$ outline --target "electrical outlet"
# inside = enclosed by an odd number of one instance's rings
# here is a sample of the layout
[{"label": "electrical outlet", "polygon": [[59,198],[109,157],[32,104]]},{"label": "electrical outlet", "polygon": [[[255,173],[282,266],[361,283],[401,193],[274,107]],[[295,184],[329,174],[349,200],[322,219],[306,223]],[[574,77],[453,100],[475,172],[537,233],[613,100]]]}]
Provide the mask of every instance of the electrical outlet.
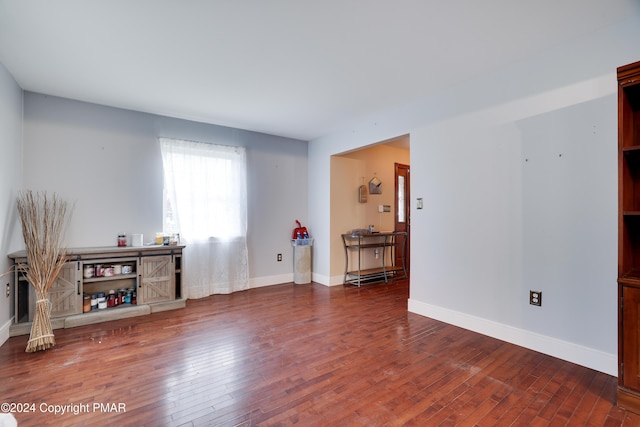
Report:
[{"label": "electrical outlet", "polygon": [[10,297],[10,285],[8,282],[6,285],[6,296],[7,298]]},{"label": "electrical outlet", "polygon": [[280,262],[282,261],[282,254],[280,253],[278,254],[277,255],[277,261]]},{"label": "electrical outlet", "polygon": [[535,291],[531,290],[530,293],[530,298],[529,303],[532,305],[537,306],[541,306],[542,304],[542,292],[540,291]]}]

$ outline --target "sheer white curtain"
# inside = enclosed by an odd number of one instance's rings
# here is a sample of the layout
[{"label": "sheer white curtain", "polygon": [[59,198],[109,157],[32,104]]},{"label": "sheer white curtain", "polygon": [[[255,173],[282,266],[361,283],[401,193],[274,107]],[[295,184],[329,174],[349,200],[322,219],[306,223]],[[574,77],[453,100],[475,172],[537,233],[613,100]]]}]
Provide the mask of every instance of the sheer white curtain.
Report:
[{"label": "sheer white curtain", "polygon": [[248,254],[246,238],[247,221],[246,148],[164,138],[159,138],[163,160],[165,187],[165,227],[171,227],[180,232],[181,241],[185,243],[183,270],[183,290],[185,298],[200,298],[215,294],[225,294],[248,288]]}]

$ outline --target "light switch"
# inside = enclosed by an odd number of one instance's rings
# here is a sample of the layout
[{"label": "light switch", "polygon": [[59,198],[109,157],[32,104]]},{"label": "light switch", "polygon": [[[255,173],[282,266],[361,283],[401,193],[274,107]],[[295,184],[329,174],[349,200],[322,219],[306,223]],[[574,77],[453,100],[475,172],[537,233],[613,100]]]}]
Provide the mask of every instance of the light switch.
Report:
[{"label": "light switch", "polygon": [[378,212],[380,213],[384,212],[384,206],[382,205],[378,205]]},{"label": "light switch", "polygon": [[423,209],[423,198],[417,198],[417,209]]}]

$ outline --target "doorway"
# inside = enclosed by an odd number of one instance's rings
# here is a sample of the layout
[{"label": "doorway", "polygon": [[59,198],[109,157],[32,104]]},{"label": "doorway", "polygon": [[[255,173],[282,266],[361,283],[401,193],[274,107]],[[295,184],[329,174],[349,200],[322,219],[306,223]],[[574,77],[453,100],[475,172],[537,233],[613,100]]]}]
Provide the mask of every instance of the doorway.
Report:
[{"label": "doorway", "polygon": [[[380,231],[392,231],[396,229],[396,189],[395,164],[410,165],[410,135],[406,134],[346,152],[331,155],[330,214],[330,232],[331,236],[330,267],[333,285],[343,282],[345,267],[345,256],[341,234],[354,229],[363,229],[371,226]],[[379,183],[379,191],[369,194],[367,202],[362,203],[358,197],[358,188],[373,181]],[[405,214],[409,212],[410,200],[407,193]],[[374,259],[371,264],[379,262]],[[409,266],[405,261],[407,271]],[[392,258],[390,262],[396,261]]]}]

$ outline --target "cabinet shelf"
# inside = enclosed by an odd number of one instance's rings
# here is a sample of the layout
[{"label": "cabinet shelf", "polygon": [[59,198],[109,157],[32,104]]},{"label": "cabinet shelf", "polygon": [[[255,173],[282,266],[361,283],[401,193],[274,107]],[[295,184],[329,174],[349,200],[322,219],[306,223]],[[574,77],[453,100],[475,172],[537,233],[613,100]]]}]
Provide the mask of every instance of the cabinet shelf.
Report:
[{"label": "cabinet shelf", "polygon": [[131,274],[122,274],[110,276],[100,277],[84,278],[82,283],[87,284],[105,282],[120,280],[131,279],[135,279],[137,276],[136,272]]},{"label": "cabinet shelf", "polygon": [[127,303],[123,303],[112,307],[108,307],[103,309],[97,309],[82,313],[88,315],[94,315],[100,313],[109,312],[121,309],[125,309],[135,307],[138,305],[136,304]]},{"label": "cabinet shelf", "polygon": [[365,269],[360,271],[350,271],[346,273],[347,278],[346,283],[352,283],[357,284],[358,281],[363,282],[379,281],[379,279],[391,278],[398,274],[403,273],[403,267],[392,267],[381,267]]},{"label": "cabinet shelf", "polygon": [[640,285],[640,271],[636,270],[635,270],[620,276],[618,279],[618,283],[622,285],[626,285],[639,287]]},{"label": "cabinet shelf", "polygon": [[[356,244],[351,244],[347,243],[346,247],[351,250],[353,250],[357,251],[358,249],[377,248],[381,248],[385,246],[394,246],[391,244],[383,242],[379,243],[360,244],[354,243]],[[379,234],[377,234],[373,237],[375,237],[379,236]]]}]

